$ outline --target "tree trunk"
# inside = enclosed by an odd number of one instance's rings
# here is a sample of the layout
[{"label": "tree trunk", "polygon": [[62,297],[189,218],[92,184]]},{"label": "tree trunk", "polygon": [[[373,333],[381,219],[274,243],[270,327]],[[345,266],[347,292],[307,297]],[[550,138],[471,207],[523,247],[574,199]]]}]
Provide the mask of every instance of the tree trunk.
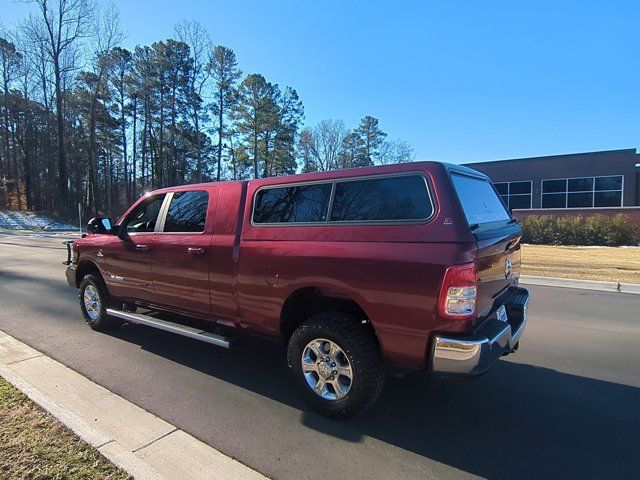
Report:
[{"label": "tree trunk", "polygon": [[177,173],[178,165],[176,142],[176,108],[175,104],[176,96],[176,89],[175,84],[172,88],[172,92],[170,105],[171,113],[171,138],[172,160],[171,164],[168,169],[169,172],[168,177],[168,184],[171,185],[175,184],[178,181],[176,173]]},{"label": "tree trunk", "polygon": [[57,133],[58,152],[57,161],[57,172],[58,176],[57,181],[58,188],[57,195],[57,207],[59,212],[63,215],[67,213],[68,207],[68,185],[64,133],[63,100],[61,85],[61,75],[60,70],[59,59],[57,56],[54,60],[54,76],[56,101]]},{"label": "tree trunk", "polygon": [[16,117],[16,121],[11,121],[11,138],[12,148],[13,170],[14,168],[13,174],[15,183],[15,187],[17,199],[17,208],[21,211],[23,206],[22,202],[22,198],[20,184],[21,186],[20,177],[21,177],[20,172],[17,155],[17,146],[16,137],[15,126],[18,120]]},{"label": "tree trunk", "polygon": [[253,163],[254,175],[254,179],[258,179],[258,135],[257,130],[258,129],[254,128],[253,137]]},{"label": "tree trunk", "polygon": [[220,88],[219,97],[219,116],[218,141],[217,164],[217,181],[221,181],[221,166],[222,148],[223,126],[223,100],[224,100],[222,88]]},{"label": "tree trunk", "polygon": [[[6,66],[4,69],[3,87],[4,91],[4,127],[3,136],[4,158],[6,165],[6,170],[2,173],[6,173],[10,174],[11,170],[9,147],[9,125],[8,80]],[[5,206],[10,206],[10,197],[5,181]]]},{"label": "tree trunk", "polygon": [[[164,86],[162,83],[160,86],[160,123],[158,155],[158,162],[162,168],[164,165],[164,102],[164,93],[163,95]],[[154,187],[159,187],[162,182],[162,172],[160,172],[161,179],[159,183],[156,183],[155,178],[156,173],[154,171]]]},{"label": "tree trunk", "polygon": [[134,97],[133,102],[133,135],[132,168],[132,179],[130,191],[130,196],[127,200],[127,204],[131,204],[132,200],[136,197],[136,185],[137,163],[137,97]]},{"label": "tree trunk", "polygon": [[126,132],[125,102],[124,96],[122,91],[120,95],[121,119],[121,134],[122,138],[123,158],[123,162],[125,190],[125,197],[128,203],[131,197],[129,180],[128,161],[127,149]]}]

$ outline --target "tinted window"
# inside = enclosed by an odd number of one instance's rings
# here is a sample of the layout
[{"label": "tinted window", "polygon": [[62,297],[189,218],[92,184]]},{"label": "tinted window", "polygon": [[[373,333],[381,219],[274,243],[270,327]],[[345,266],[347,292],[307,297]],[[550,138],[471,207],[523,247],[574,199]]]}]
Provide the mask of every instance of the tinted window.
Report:
[{"label": "tinted window", "polygon": [[204,191],[188,191],[184,192],[175,192],[169,206],[163,232],[203,232],[204,230],[208,205],[208,193]]},{"label": "tinted window", "polygon": [[531,207],[530,202],[531,204],[531,197],[530,193],[525,195],[511,195],[509,198],[509,208],[514,209],[530,209]]},{"label": "tinted window", "polygon": [[142,201],[127,217],[122,224],[127,233],[153,232],[155,228],[157,218],[165,196],[163,193],[162,195],[152,196]]},{"label": "tinted window", "polygon": [[567,207],[571,208],[582,207],[592,207],[593,195],[592,191],[587,193],[569,193],[567,201]]},{"label": "tinted window", "polygon": [[594,207],[618,207],[622,205],[622,192],[618,191],[618,192],[595,192]]},{"label": "tinted window", "polygon": [[565,178],[560,180],[543,180],[542,187],[543,193],[554,192],[566,192],[566,186],[567,184]]},{"label": "tinted window", "polygon": [[510,219],[510,216],[489,181],[484,179],[453,174],[452,179],[465,215],[469,225],[480,224]]},{"label": "tinted window", "polygon": [[494,183],[494,185],[501,196],[502,195],[507,195],[509,192],[509,184],[506,182],[501,182],[499,183]]},{"label": "tinted window", "polygon": [[542,196],[542,208],[566,208],[566,196],[565,192],[560,194],[546,194]]},{"label": "tinted window", "polygon": [[429,218],[433,211],[427,190],[425,180],[419,176],[400,176],[394,177],[337,182],[330,221],[383,221],[406,220],[423,220]]},{"label": "tinted window", "polygon": [[595,179],[595,190],[601,191],[604,190],[622,190],[622,176],[611,176],[609,177],[600,177]]},{"label": "tinted window", "polygon": [[531,182],[527,181],[523,181],[521,182],[510,182],[509,187],[509,193],[513,195],[514,194],[531,194]]},{"label": "tinted window", "polygon": [[588,178],[584,178],[568,179],[568,191],[572,192],[589,191],[589,192],[593,190],[593,178],[592,177]]},{"label": "tinted window", "polygon": [[301,186],[263,189],[257,192],[253,217],[254,223],[289,223],[312,222],[326,222],[329,200],[332,186],[330,183]]}]

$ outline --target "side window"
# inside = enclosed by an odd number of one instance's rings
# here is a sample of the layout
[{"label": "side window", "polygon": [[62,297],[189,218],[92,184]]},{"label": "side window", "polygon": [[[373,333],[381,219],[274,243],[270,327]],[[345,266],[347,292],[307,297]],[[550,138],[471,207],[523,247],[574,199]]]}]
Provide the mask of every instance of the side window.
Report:
[{"label": "side window", "polygon": [[387,221],[410,220],[425,220],[433,214],[433,207],[428,194],[425,180],[420,176],[404,176],[337,182],[330,221]]},{"label": "side window", "polygon": [[253,222],[257,224],[264,223],[268,224],[275,223],[325,222],[332,186],[329,182],[322,184],[316,184],[277,188],[267,188],[258,191],[255,198],[255,204],[253,216]]},{"label": "side window", "polygon": [[164,194],[150,197],[141,203],[127,216],[122,225],[127,233],[146,233],[153,232],[155,228],[157,218],[165,196]]},{"label": "side window", "polygon": [[169,206],[164,226],[163,232],[198,233],[204,232],[206,217],[208,206],[208,192],[204,191],[185,191],[183,192],[175,192]]}]

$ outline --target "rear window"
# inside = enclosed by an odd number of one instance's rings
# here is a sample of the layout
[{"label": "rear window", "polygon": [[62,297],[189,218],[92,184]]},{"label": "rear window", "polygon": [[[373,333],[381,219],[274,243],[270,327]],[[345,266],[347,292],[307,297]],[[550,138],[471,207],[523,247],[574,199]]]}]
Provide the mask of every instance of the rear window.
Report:
[{"label": "rear window", "polygon": [[404,220],[415,221],[428,219],[433,214],[433,207],[428,194],[426,183],[423,177],[416,175],[389,177],[337,182],[331,216],[331,222],[384,221],[399,221]]},{"label": "rear window", "polygon": [[332,187],[331,183],[286,187],[270,188],[259,190],[256,195],[253,217],[254,223],[259,224],[288,223],[303,223],[322,222],[326,221],[330,196]]},{"label": "rear window", "polygon": [[489,181],[484,179],[456,174],[452,174],[451,177],[456,191],[462,206],[467,221],[470,226],[508,220],[511,218],[500,198]]},{"label": "rear window", "polygon": [[208,193],[205,191],[186,191],[182,192],[175,192],[169,206],[163,230],[164,232],[197,233],[204,232],[208,202]]}]

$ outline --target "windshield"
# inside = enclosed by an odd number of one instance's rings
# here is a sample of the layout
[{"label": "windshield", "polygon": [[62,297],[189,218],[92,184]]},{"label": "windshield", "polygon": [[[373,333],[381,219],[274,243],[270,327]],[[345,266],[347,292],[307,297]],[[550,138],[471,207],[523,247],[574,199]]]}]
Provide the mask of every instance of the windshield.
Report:
[{"label": "windshield", "polygon": [[451,177],[463,209],[467,221],[470,226],[476,226],[492,222],[508,220],[511,218],[509,213],[500,199],[489,180],[465,175],[455,174],[454,172]]}]

